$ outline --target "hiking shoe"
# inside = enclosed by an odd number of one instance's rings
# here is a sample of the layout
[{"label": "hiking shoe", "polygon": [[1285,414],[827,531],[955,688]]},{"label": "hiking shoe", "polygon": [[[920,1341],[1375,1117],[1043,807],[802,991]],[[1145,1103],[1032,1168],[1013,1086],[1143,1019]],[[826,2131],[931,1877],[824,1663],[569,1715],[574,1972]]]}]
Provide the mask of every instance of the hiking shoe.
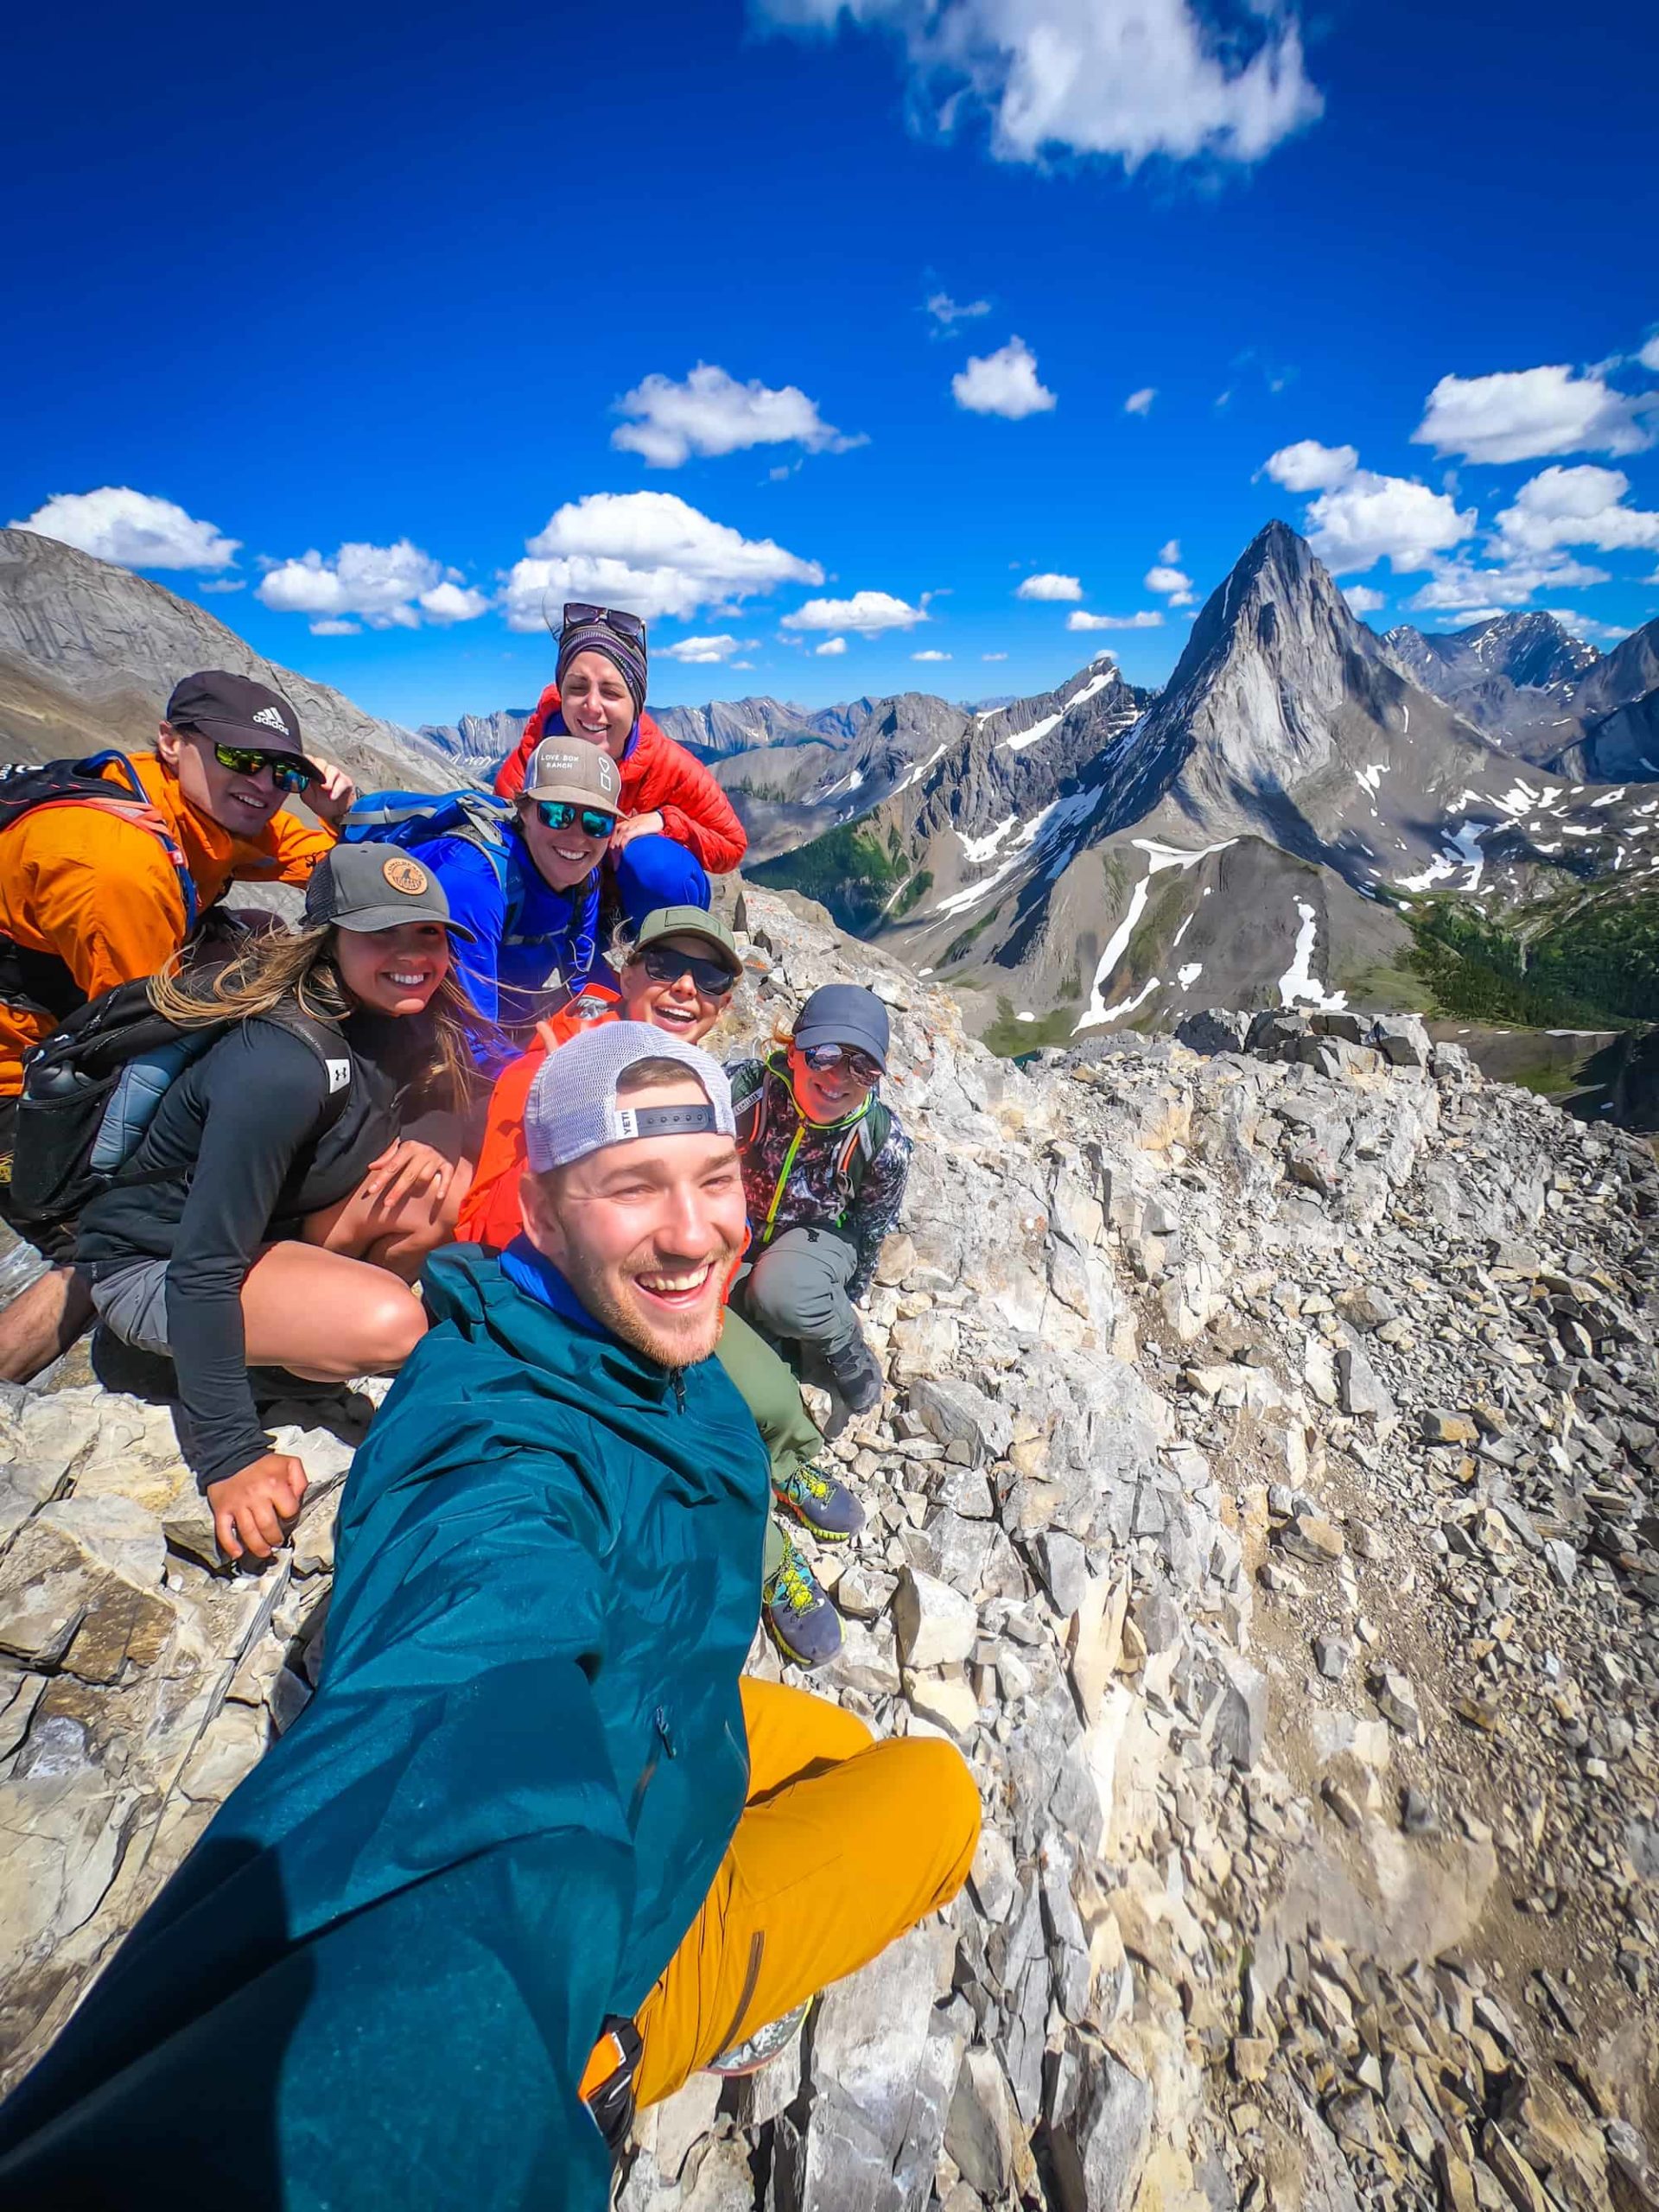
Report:
[{"label": "hiking shoe", "polygon": [[781,1482],[773,1478],[773,1495],[818,1541],[831,1543],[847,1541],[863,1527],[866,1517],[864,1510],[847,1485],[814,1463],[797,1469]]},{"label": "hiking shoe", "polygon": [[702,2070],[725,2079],[746,2077],[783,2054],[798,2038],[813,1999],[809,1998],[779,2018],[761,2026],[751,2036],[712,2059]]},{"label": "hiking shoe", "polygon": [[778,1567],[763,1586],[762,1618],[770,1637],[785,1657],[806,1670],[816,1669],[835,1657],[842,1646],[841,1620],[831,1601],[817,1582],[805,1556],[787,1530],[781,1530],[782,1554]]},{"label": "hiking shoe", "polygon": [[861,1332],[837,1352],[823,1355],[823,1364],[832,1379],[836,1389],[853,1414],[863,1414],[880,1406],[885,1387],[884,1377]]}]

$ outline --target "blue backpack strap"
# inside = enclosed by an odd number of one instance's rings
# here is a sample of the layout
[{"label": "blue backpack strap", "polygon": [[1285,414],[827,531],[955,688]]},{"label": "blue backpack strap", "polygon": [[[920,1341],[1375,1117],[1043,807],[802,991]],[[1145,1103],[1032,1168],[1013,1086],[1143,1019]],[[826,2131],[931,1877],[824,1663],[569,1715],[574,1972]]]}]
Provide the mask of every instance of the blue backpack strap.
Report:
[{"label": "blue backpack strap", "polygon": [[341,841],[351,843],[375,842],[416,849],[450,836],[467,842],[487,855],[505,890],[509,888],[509,830],[512,816],[512,804],[488,792],[467,787],[444,795],[391,789],[359,795],[346,816],[340,832]]}]

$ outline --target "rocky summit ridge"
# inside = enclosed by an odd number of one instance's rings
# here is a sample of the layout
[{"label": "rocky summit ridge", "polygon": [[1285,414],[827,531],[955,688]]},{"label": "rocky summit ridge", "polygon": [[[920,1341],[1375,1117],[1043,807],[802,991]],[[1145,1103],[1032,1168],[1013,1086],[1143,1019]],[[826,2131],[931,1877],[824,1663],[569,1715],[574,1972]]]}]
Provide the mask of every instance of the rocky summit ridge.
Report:
[{"label": "rocky summit ridge", "polygon": [[[1659,1166],[1636,1139],[1572,1122],[1527,1092],[1488,1084],[1410,1019],[1210,1013],[1174,1039],[1118,1036],[1017,1067],[969,1039],[953,997],[830,928],[817,908],[751,888],[740,920],[753,981],[727,1044],[734,1049],[826,979],[873,982],[893,1015],[893,1099],[917,1141],[905,1230],[884,1250],[869,1321],[892,1386],[881,1414],[841,1428],[830,1446],[872,1512],[849,1557],[819,1560],[847,1621],[844,1654],[817,1688],[890,1732],[946,1732],[971,1760],[986,1810],[982,1849],[958,1904],[823,1999],[798,2050],[742,2083],[700,2079],[640,2123],[617,2200],[626,2212],[1313,2212],[1652,2207],[1659,2135],[1659,1396],[1654,1360]],[[334,1523],[350,1450],[305,1407],[273,1409],[314,1481],[294,1542],[263,1575],[221,1573],[164,1410],[99,1392],[69,1368],[0,1406],[0,2029],[10,2074],[37,2051],[226,1792],[306,1704],[325,1649]]]}]

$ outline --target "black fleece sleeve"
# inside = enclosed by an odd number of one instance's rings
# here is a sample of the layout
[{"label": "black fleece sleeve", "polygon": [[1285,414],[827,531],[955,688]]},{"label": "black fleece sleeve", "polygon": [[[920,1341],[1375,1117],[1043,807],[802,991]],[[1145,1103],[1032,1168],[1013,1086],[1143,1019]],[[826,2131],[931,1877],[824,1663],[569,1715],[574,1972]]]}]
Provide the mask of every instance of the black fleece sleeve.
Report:
[{"label": "black fleece sleeve", "polygon": [[244,1281],[267,1234],[284,1180],[298,1151],[322,1125],[327,1099],[326,1077],[317,1058],[305,1042],[261,1022],[215,1046],[205,1071],[207,1094],[200,1148],[167,1273],[167,1327],[188,1421],[186,1458],[204,1490],[271,1449],[258,1419],[247,1374],[240,1297]]}]

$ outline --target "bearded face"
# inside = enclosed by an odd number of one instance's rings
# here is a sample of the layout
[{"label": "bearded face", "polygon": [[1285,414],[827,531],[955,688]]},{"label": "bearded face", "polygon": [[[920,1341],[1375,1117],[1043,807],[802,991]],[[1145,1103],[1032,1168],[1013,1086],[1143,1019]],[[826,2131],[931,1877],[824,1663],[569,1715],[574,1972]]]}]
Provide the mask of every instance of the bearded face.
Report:
[{"label": "bearded face", "polygon": [[[632,1347],[667,1368],[691,1365],[712,1354],[720,1337],[725,1285],[747,1243],[747,1217],[740,1162],[733,1140],[716,1133],[619,1141],[547,1175],[526,1174],[521,1193],[524,1224],[529,1240],[554,1263],[591,1316]],[[701,1086],[690,1076],[630,1095],[629,1103],[641,1108],[705,1103]]]}]

